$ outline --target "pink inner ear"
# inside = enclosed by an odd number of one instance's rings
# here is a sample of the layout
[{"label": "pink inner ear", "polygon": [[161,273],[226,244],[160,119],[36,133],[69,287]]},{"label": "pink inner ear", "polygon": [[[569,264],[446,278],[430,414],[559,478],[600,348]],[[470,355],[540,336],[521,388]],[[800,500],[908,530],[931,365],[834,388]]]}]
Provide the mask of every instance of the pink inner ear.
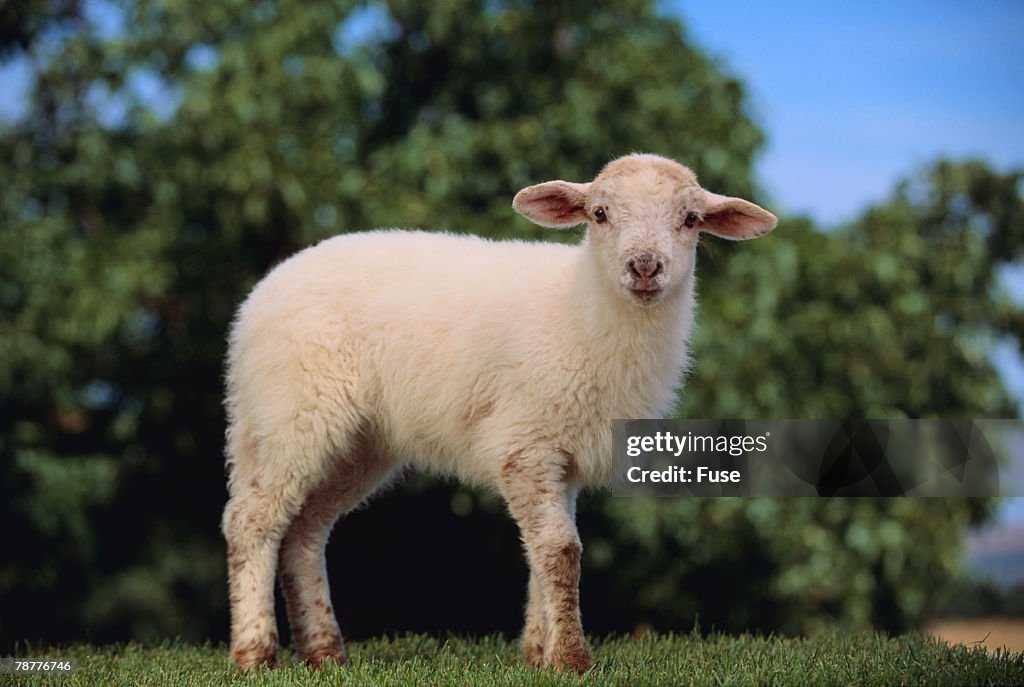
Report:
[{"label": "pink inner ear", "polygon": [[771,213],[748,201],[736,198],[728,198],[708,193],[708,197],[714,198],[719,201],[706,211],[704,217],[704,231],[729,239],[747,239],[759,237],[773,230],[778,219]]},{"label": "pink inner ear", "polygon": [[536,205],[537,211],[552,219],[562,221],[568,221],[573,219],[585,209],[580,202],[573,202],[564,192],[555,192],[531,200],[529,204]]},{"label": "pink inner ear", "polygon": [[737,208],[726,206],[705,216],[705,222],[709,222],[715,230],[724,234],[741,236],[752,235],[749,225],[755,222],[755,218],[747,215]]},{"label": "pink inner ear", "polygon": [[513,207],[525,217],[543,226],[556,227],[565,227],[574,226],[586,221],[585,205],[587,185],[561,181],[551,181],[524,189],[517,194],[513,201]]}]

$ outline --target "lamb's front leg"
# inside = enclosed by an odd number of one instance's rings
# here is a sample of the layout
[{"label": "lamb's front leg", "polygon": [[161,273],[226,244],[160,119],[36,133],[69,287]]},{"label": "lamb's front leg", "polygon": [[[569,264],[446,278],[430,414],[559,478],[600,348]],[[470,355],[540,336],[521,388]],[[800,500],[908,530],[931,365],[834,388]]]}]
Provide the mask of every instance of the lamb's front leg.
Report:
[{"label": "lamb's front leg", "polygon": [[524,659],[529,666],[535,668],[540,668],[544,666],[545,647],[548,643],[548,625],[539,575],[531,571],[529,578],[528,598],[525,617],[525,623],[521,643],[521,648]]},{"label": "lamb's front leg", "polygon": [[531,650],[535,639],[543,636],[543,656],[540,664],[584,673],[591,667],[592,662],[582,629],[579,610],[579,594],[580,560],[582,549],[573,518],[575,487],[565,479],[568,457],[560,451],[519,453],[507,461],[502,472],[502,492],[520,529],[531,573],[531,596],[527,613],[527,624],[524,634],[524,653],[531,666],[537,658]]}]

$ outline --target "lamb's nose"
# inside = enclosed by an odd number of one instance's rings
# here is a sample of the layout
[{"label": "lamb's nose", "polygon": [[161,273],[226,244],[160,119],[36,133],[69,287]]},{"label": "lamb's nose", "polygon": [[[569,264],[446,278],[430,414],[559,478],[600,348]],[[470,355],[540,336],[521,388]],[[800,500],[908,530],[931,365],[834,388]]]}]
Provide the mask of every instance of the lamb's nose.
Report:
[{"label": "lamb's nose", "polygon": [[663,262],[650,253],[641,253],[627,263],[632,274],[639,278],[652,278],[658,275],[663,269]]}]

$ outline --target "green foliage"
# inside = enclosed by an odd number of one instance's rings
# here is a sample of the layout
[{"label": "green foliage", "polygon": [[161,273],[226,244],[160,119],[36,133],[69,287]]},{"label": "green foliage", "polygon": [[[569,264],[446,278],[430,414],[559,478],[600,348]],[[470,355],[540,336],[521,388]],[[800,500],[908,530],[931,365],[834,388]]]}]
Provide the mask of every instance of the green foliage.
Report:
[{"label": "green foliage", "polygon": [[[959,572],[960,543],[949,533],[963,531],[971,516],[969,504],[945,499],[640,499],[611,498],[588,506],[584,515],[595,518],[584,554],[597,579],[610,587],[597,595],[620,617],[639,616],[657,628],[679,627],[681,619],[697,616],[719,629],[767,628],[787,634],[815,633],[832,626],[853,629],[872,627],[901,632],[929,617],[946,585]],[[619,589],[631,590],[625,595],[612,593]]]},{"label": "green foliage", "polygon": [[[0,557],[0,646],[22,637],[95,639],[225,635],[224,553],[216,527],[223,502],[221,372],[225,332],[235,304],[270,265],[324,235],[382,225],[423,226],[499,236],[573,240],[514,218],[508,205],[516,189],[551,177],[584,180],[619,153],[646,149],[683,160],[715,191],[756,198],[750,167],[763,135],[748,115],[744,86],[692,46],[679,22],[658,14],[649,0],[607,3],[503,1],[392,2],[139,0],[120,4],[125,31],[101,33],[74,3],[28,3],[0,14],[0,51],[23,45],[38,72],[30,116],[0,133],[0,510],[10,538]],[[943,163],[926,171],[849,229],[823,235],[803,220],[787,219],[772,237],[740,246],[717,243],[701,258],[702,315],[695,342],[696,366],[679,408],[693,417],[1008,416],[1016,414],[987,357],[994,340],[1021,336],[1022,316],[996,288],[998,269],[1018,258],[1024,229],[1019,174],[999,175],[979,163]],[[957,564],[957,528],[984,515],[985,504],[932,501],[617,501],[597,496],[583,502],[585,612],[592,630],[691,626],[695,612],[720,628],[806,631],[836,620],[848,627],[902,628],[924,617]],[[358,635],[396,628],[442,629],[465,617],[467,629],[516,631],[524,580],[514,532],[494,497],[418,481],[374,511],[347,519],[334,540],[349,582],[405,588],[415,552],[477,574],[464,580],[428,564],[417,579],[443,604],[428,606],[423,589],[342,601],[342,626]],[[479,603],[464,591],[481,572],[506,606]],[[365,543],[390,532],[389,548]]]},{"label": "green foliage", "polygon": [[1000,174],[977,162],[942,162],[901,184],[891,199],[871,209],[850,227],[824,235],[801,220],[783,221],[770,240],[730,247],[727,261],[715,250],[702,281],[702,313],[694,346],[697,366],[680,411],[686,417],[1013,417],[1017,414],[988,359],[993,343],[1009,335],[1021,341],[1021,312],[995,281],[1000,268],[1018,256],[1024,213],[1020,173]]},{"label": "green foliage", "polygon": [[23,652],[23,656],[57,656],[78,659],[78,672],[66,677],[36,676],[20,678],[19,684],[34,685],[103,686],[164,684],[241,685],[511,685],[663,685],[673,687],[692,685],[779,685],[792,686],[833,684],[880,685],[1020,684],[1024,679],[1024,655],[1001,652],[993,655],[980,648],[950,647],[917,635],[891,639],[872,634],[848,635],[830,633],[803,640],[715,635],[705,638],[696,634],[608,638],[595,642],[596,667],[585,676],[529,669],[522,662],[513,643],[496,637],[473,640],[450,637],[442,641],[422,634],[380,639],[349,645],[350,664],[342,668],[333,663],[319,670],[292,663],[293,657],[284,656],[284,667],[278,670],[257,669],[243,673],[232,668],[225,648],[166,643],[148,649],[136,644],[95,647],[85,645]]}]

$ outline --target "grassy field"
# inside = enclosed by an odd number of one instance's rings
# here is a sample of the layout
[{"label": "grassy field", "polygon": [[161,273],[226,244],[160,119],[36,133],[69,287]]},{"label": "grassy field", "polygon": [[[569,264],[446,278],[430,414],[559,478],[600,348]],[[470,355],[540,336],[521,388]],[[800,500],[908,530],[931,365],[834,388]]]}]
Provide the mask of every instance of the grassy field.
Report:
[{"label": "grassy field", "polygon": [[296,685],[633,685],[987,685],[1024,685],[1024,655],[945,645],[923,636],[886,638],[870,634],[834,635],[805,639],[680,635],[669,635],[597,640],[594,646],[597,665],[584,677],[526,669],[520,662],[513,644],[505,639],[439,639],[416,635],[350,644],[350,665],[340,668],[334,664],[317,671],[295,664],[289,653],[283,653],[283,667],[276,670],[258,669],[244,674],[232,669],[224,646],[192,646],[173,642],[153,647],[126,645],[96,647],[81,645],[62,649],[18,650],[22,657],[72,657],[80,662],[76,674],[64,676],[42,675],[0,678],[0,683],[22,685],[194,685],[198,687]]}]

